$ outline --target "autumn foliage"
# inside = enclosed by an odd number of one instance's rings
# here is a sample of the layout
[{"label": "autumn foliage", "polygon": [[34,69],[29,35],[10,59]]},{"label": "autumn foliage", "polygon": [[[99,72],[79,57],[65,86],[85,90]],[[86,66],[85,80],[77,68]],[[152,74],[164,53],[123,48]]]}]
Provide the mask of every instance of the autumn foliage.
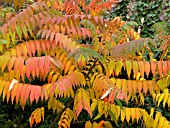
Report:
[{"label": "autumn foliage", "polygon": [[[154,102],[158,106],[163,103],[163,107],[170,107],[170,95],[169,91],[170,77],[170,62],[167,58],[167,52],[162,52],[160,59],[155,59],[153,49],[164,49],[167,51],[170,44],[170,36],[166,37],[163,43],[159,46],[156,41],[150,38],[140,38],[140,34],[133,29],[133,24],[123,21],[118,17],[108,20],[100,17],[108,10],[112,10],[112,5],[116,5],[119,1],[115,0],[110,0],[103,2],[100,0],[93,0],[88,4],[83,0],[66,0],[63,2],[60,0],[38,0],[34,2],[23,0],[18,1],[16,0],[4,1],[8,4],[13,4],[13,8],[19,11],[7,18],[8,13],[3,20],[4,22],[0,29],[0,94],[5,102],[15,104],[19,104],[25,112],[25,105],[30,105],[34,102],[43,101],[48,103],[48,110],[43,106],[34,110],[29,119],[30,127],[34,127],[37,124],[41,124],[45,119],[45,111],[52,110],[57,116],[51,125],[52,128],[56,122],[59,128],[68,127],[75,123],[79,123],[79,116],[84,113],[88,114],[88,120],[84,120],[83,125],[86,128],[99,128],[106,127],[108,128],[116,126],[120,121],[129,123],[134,122],[139,123],[144,122],[140,125],[147,127],[160,128],[166,128],[170,127],[170,122],[161,113],[151,107],[149,112],[138,106],[145,104],[145,96],[151,96]],[[37,79],[46,84],[40,85],[36,85],[30,84]],[[134,102],[137,107],[128,107],[128,102]],[[143,57],[143,53],[148,53],[148,60]],[[67,102],[63,102],[61,99],[67,99]]]}]

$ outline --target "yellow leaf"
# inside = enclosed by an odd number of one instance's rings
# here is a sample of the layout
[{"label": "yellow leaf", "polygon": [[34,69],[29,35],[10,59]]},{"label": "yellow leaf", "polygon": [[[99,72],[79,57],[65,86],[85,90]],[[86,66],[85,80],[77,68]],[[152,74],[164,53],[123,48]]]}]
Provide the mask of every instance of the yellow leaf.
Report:
[{"label": "yellow leaf", "polygon": [[125,109],[126,119],[129,124],[130,118],[130,114],[131,116],[130,112],[131,114],[130,108],[127,108]]},{"label": "yellow leaf", "polygon": [[92,99],[91,109],[92,113],[94,111],[96,107],[98,102],[97,101],[96,99]]},{"label": "yellow leaf", "polygon": [[92,128],[92,123],[89,121],[88,120],[85,124],[85,128]]},{"label": "yellow leaf", "polygon": [[112,60],[111,59],[108,65],[109,75],[109,77],[115,68],[115,62]]},{"label": "yellow leaf", "polygon": [[121,121],[124,122],[125,116],[125,109],[121,110]]},{"label": "yellow leaf", "polygon": [[116,108],[117,112],[116,119],[118,120],[119,117],[121,113],[121,109],[120,106],[117,105]]},{"label": "yellow leaf", "polygon": [[161,93],[157,94],[155,100],[158,101],[158,97],[159,98],[161,94],[159,94]]},{"label": "yellow leaf", "polygon": [[170,106],[170,95],[167,102],[168,106],[169,108]]},{"label": "yellow leaf", "polygon": [[104,126],[105,124],[105,128],[112,128],[112,126],[110,122],[109,121],[105,121]]},{"label": "yellow leaf", "polygon": [[159,98],[158,101],[158,108],[160,104],[160,103],[163,99],[164,97],[164,93],[162,93]]},{"label": "yellow leaf", "polygon": [[169,94],[165,93],[163,101],[163,109],[165,106],[166,101],[167,103],[168,97],[170,97]]},{"label": "yellow leaf", "polygon": [[165,118],[164,117],[160,117],[159,122],[157,127],[160,128],[164,128],[162,127],[165,121]]},{"label": "yellow leaf", "polygon": [[101,99],[98,103],[98,112],[101,113],[103,111],[104,107],[104,101],[101,101]]},{"label": "yellow leaf", "polygon": [[41,107],[41,109],[42,121],[44,121],[44,107]]},{"label": "yellow leaf", "polygon": [[169,121],[165,120],[163,124],[162,128],[169,128]]},{"label": "yellow leaf", "polygon": [[153,117],[154,109],[155,108],[151,108],[150,114],[150,118],[152,118]]},{"label": "yellow leaf", "polygon": [[143,106],[144,104],[144,97],[142,93],[138,96],[140,96],[140,101],[142,104]]},{"label": "yellow leaf", "polygon": [[131,108],[130,112],[131,110],[131,114],[132,122],[133,122],[136,116],[135,110],[136,109],[132,108]]},{"label": "yellow leaf", "polygon": [[157,128],[156,127],[158,123],[159,118],[160,119],[161,114],[162,113],[158,112],[157,111],[155,119],[152,125],[153,128]]},{"label": "yellow leaf", "polygon": [[128,76],[128,78],[130,78],[132,67],[132,63],[130,61],[126,61],[126,68]]},{"label": "yellow leaf", "polygon": [[133,61],[132,65],[133,63],[133,66],[134,78],[136,78],[139,71],[139,67],[137,61]]},{"label": "yellow leaf", "polygon": [[118,61],[116,64],[116,66],[115,73],[117,77],[121,71],[123,65],[122,61]]},{"label": "yellow leaf", "polygon": [[98,128],[99,124],[98,124],[95,122],[94,121],[92,128]]}]

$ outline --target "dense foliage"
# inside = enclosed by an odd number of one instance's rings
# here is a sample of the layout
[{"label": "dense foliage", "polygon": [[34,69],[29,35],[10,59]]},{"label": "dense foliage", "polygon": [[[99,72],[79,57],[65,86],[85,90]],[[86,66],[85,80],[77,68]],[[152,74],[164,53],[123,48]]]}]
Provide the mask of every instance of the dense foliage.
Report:
[{"label": "dense foliage", "polygon": [[[3,128],[14,127],[72,127],[99,128],[104,127],[108,128],[113,127],[141,127],[166,128],[170,127],[170,109],[170,95],[169,91],[170,79],[170,47],[170,31],[167,17],[164,22],[158,22],[158,13],[150,11],[156,9],[160,14],[161,10],[157,7],[162,4],[162,0],[156,2],[151,6],[145,2],[140,1],[135,4],[131,11],[125,9],[122,13],[117,11],[129,5],[129,1],[123,1],[111,0],[104,2],[100,0],[85,1],[83,0],[20,0],[2,0],[0,8],[0,92],[0,123]],[[123,21],[118,15],[126,16],[127,11],[131,16]],[[165,1],[164,14],[168,17],[168,5]],[[141,31],[142,36],[147,38],[141,38],[140,33],[135,31],[139,27],[143,27]],[[154,33],[150,33],[152,28]],[[144,17],[144,21],[140,20]],[[136,20],[137,22],[131,21]]]}]

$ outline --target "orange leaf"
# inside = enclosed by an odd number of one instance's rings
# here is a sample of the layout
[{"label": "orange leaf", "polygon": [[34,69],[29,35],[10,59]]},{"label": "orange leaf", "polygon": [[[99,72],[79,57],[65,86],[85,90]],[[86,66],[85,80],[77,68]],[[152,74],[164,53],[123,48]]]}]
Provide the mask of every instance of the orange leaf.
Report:
[{"label": "orange leaf", "polygon": [[137,95],[136,94],[137,88],[137,83],[134,79],[132,82],[132,86],[133,94]]},{"label": "orange leaf", "polygon": [[168,66],[166,61],[164,61],[163,64],[163,70],[164,76],[166,76],[168,71]]},{"label": "orange leaf", "polygon": [[147,78],[149,76],[150,70],[150,63],[148,62],[144,62],[145,67],[145,71]]},{"label": "orange leaf", "polygon": [[146,80],[144,80],[143,83],[143,89],[145,94],[145,96],[148,90],[148,85]]},{"label": "orange leaf", "polygon": [[9,73],[14,65],[14,61],[15,63],[16,57],[14,56],[12,56],[8,64],[8,72],[9,70]]},{"label": "orange leaf", "polygon": [[157,66],[156,67],[156,62],[152,61],[151,62],[151,69],[153,76],[155,75]]},{"label": "orange leaf", "polygon": [[144,78],[144,69],[145,71],[144,66],[144,62],[142,61],[137,62],[139,63],[139,68],[142,78]]},{"label": "orange leaf", "polygon": [[[14,95],[15,98],[15,95],[16,95],[16,104],[18,104],[18,101],[19,101],[19,96],[21,95],[21,92],[23,92],[21,91],[22,90],[22,88],[23,87],[22,84],[17,84],[18,86],[17,90],[16,90],[16,94]],[[15,92],[14,93],[15,93]]]},{"label": "orange leaf", "polygon": [[149,80],[146,82],[148,82],[148,86],[150,93],[151,94],[153,90],[153,84],[154,86],[153,81]]},{"label": "orange leaf", "polygon": [[132,89],[131,80],[127,80],[127,85],[129,92],[130,96],[132,93]]},{"label": "orange leaf", "polygon": [[142,86],[142,81],[138,81],[138,93],[140,94],[143,87]]},{"label": "orange leaf", "polygon": [[163,64],[162,66],[163,61],[159,61],[157,62],[158,66],[158,72],[160,76],[161,77],[162,77],[163,69]]}]

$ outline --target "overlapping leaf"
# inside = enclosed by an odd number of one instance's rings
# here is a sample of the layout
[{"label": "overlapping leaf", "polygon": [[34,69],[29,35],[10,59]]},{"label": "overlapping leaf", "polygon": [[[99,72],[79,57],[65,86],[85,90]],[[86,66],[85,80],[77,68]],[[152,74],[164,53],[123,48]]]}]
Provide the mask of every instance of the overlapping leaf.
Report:
[{"label": "overlapping leaf", "polygon": [[42,86],[34,85],[19,83],[15,83],[11,89],[9,88],[11,83],[10,81],[0,80],[1,85],[0,88],[0,95],[4,96],[3,97],[3,101],[6,97],[7,103],[11,97],[12,104],[14,102],[14,98],[16,103],[20,102],[24,103],[23,104],[22,108],[24,109],[24,106],[27,100],[29,100],[31,104],[34,101],[36,101],[36,104],[41,97],[41,100],[46,99],[47,101],[48,96],[46,91],[44,87]]},{"label": "overlapping leaf", "polygon": [[90,107],[90,99],[87,94],[86,92],[87,91],[82,88],[79,88],[76,93],[74,101],[74,105],[73,109],[75,113],[76,116],[78,117],[82,110],[83,109],[85,109],[87,111],[91,118],[92,118],[92,113]]},{"label": "overlapping leaf", "polygon": [[59,127],[58,125],[58,128],[68,127],[69,128],[70,126],[70,124],[74,116],[74,115],[73,111],[68,108],[62,113],[62,114],[60,119],[58,123]]},{"label": "overlapping leaf", "polygon": [[50,69],[50,56],[35,57],[31,57],[27,58],[21,56],[19,57],[8,55],[4,55],[0,56],[0,68],[2,72],[4,72],[6,67],[7,67],[9,72],[13,69],[15,74],[17,74],[16,77],[18,80],[21,76],[23,81],[25,76],[29,78],[30,78],[30,74],[32,74],[33,78],[40,76],[41,78],[45,78]]},{"label": "overlapping leaf", "polygon": [[[135,79],[140,71],[140,73],[142,78],[145,78],[145,74],[147,78],[148,77],[151,72],[154,76],[155,75],[157,70],[158,72],[156,73],[160,75],[160,77],[164,76],[164,77],[168,75],[170,72],[169,73],[170,67],[170,62],[169,60],[163,61],[153,61],[149,62],[145,61],[119,61],[109,60],[108,64],[103,64],[104,67],[106,71],[106,75],[107,73],[110,77],[111,73],[113,76],[118,76],[123,69],[127,71],[128,76],[130,77],[132,73],[134,76]],[[111,65],[109,64],[112,63]],[[113,61],[115,62],[112,62]],[[132,72],[133,70],[133,73]]]},{"label": "overlapping leaf", "polygon": [[54,83],[52,85],[50,92],[50,94],[54,95],[54,93],[56,97],[60,96],[61,97],[67,97],[65,96],[70,97],[70,96],[74,97],[73,87],[82,86],[86,85],[85,84],[85,79],[83,74],[79,72],[74,72],[68,75],[66,75]]},{"label": "overlapping leaf", "polygon": [[157,45],[154,41],[155,40],[153,40],[149,38],[142,38],[140,39],[131,41],[123,43],[124,44],[119,44],[112,48],[111,52],[111,56],[115,58],[121,58],[125,57],[129,58],[128,57],[132,56],[136,57],[136,53],[138,53],[144,50],[144,48],[146,48],[150,42],[156,49]]},{"label": "overlapping leaf", "polygon": [[30,127],[32,128],[32,127],[34,123],[37,124],[41,122],[42,121],[44,121],[44,107],[40,107],[42,108],[38,108],[34,110],[31,114],[30,119],[29,117]]},{"label": "overlapping leaf", "polygon": [[[137,108],[131,108],[123,107],[123,109],[119,108],[121,107],[114,104],[109,104],[106,102],[99,100],[96,103],[96,100],[93,100],[91,105],[91,109],[93,104],[95,101],[95,106],[93,107],[93,111],[95,107],[97,107],[100,115],[99,118],[104,114],[107,118],[108,116],[109,111],[113,112],[115,115],[117,121],[120,118],[122,122],[128,121],[126,122],[130,123],[128,122],[134,122],[136,118],[137,122],[139,121],[137,120],[143,120],[145,124],[146,127],[151,127],[155,128],[159,126],[159,127],[163,127],[168,128],[170,126],[170,122],[163,116],[162,115],[160,112],[156,112],[155,117],[154,119],[152,115],[153,111],[154,112],[152,109],[152,113],[149,115],[147,111],[145,109]],[[114,120],[114,118],[111,118],[111,120]],[[104,111],[104,113],[102,113],[102,112]]]},{"label": "overlapping leaf", "polygon": [[55,99],[57,98],[51,97],[50,97],[48,101],[48,109],[51,109],[52,107],[53,112],[60,113],[64,108],[65,107],[63,103],[58,100]]}]

